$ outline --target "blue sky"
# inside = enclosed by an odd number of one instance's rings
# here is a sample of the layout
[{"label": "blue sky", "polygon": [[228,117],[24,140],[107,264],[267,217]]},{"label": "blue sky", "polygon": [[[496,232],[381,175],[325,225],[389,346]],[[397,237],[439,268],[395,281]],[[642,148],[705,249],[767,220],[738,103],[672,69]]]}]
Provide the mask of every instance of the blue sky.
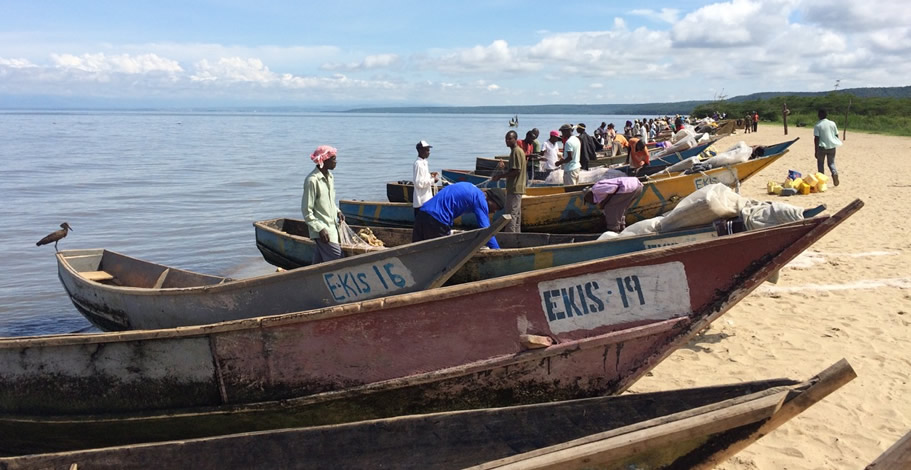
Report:
[{"label": "blue sky", "polygon": [[582,1],[556,2],[497,0],[479,2],[343,1],[339,2],[241,1],[0,1],[0,106],[45,97],[111,104],[218,105],[369,105],[410,104],[475,105],[635,103],[708,99],[767,91],[819,91],[832,89],[837,79],[843,88],[911,85],[911,10],[901,1],[796,0],[633,2]]}]

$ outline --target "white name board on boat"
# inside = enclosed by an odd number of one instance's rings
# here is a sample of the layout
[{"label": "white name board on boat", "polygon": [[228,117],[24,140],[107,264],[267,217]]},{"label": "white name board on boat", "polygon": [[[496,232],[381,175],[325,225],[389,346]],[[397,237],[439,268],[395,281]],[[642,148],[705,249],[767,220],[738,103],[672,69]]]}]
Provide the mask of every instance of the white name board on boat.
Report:
[{"label": "white name board on boat", "polygon": [[684,265],[680,261],[663,264],[625,268],[542,282],[538,284],[542,307],[551,329],[555,333],[563,333],[578,330],[589,330],[602,326],[640,320],[662,320],[688,314],[690,310],[690,295]]},{"label": "white name board on boat", "polygon": [[670,246],[705,240],[715,237],[715,232],[704,232],[700,233],[697,233],[686,235],[658,238],[649,240],[643,242],[645,248],[647,249]]},{"label": "white name board on boat", "polygon": [[695,190],[698,190],[709,185],[719,183],[725,184],[727,186],[735,186],[738,180],[738,173],[736,168],[732,167],[728,167],[711,174],[706,174],[698,177],[693,180]]},{"label": "white name board on boat", "polygon": [[400,259],[393,257],[376,262],[359,265],[336,271],[327,272],[323,274],[323,281],[333,299],[339,303],[356,301],[393,294],[415,286],[415,281],[411,272],[405,266]]}]

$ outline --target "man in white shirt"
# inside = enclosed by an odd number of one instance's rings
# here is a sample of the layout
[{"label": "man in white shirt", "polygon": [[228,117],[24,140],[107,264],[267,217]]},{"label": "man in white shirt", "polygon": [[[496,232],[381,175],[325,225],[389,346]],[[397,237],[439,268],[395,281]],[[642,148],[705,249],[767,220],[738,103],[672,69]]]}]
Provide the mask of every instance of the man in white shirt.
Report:
[{"label": "man in white shirt", "polygon": [[429,157],[432,146],[423,140],[416,144],[416,148],[418,156],[413,166],[413,181],[414,185],[413,200],[413,207],[416,213],[422,205],[433,197],[433,192],[434,186],[439,180],[437,172],[430,172],[427,160]]},{"label": "man in white shirt", "polygon": [[645,120],[643,118],[639,131],[641,141],[645,144],[649,144],[649,133],[648,126]]}]

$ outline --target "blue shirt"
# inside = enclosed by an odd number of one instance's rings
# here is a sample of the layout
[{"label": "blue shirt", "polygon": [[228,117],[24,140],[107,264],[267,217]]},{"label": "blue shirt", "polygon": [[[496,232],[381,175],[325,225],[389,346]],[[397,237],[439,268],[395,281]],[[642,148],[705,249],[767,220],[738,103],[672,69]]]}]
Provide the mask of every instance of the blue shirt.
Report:
[{"label": "blue shirt", "polygon": [[[420,210],[430,215],[439,222],[452,228],[453,221],[464,213],[470,211],[474,214],[481,228],[490,227],[489,216],[489,210],[484,192],[469,182],[460,182],[443,187],[435,196],[421,206]],[[497,240],[493,237],[487,242],[487,246],[493,249],[500,249]]]}]

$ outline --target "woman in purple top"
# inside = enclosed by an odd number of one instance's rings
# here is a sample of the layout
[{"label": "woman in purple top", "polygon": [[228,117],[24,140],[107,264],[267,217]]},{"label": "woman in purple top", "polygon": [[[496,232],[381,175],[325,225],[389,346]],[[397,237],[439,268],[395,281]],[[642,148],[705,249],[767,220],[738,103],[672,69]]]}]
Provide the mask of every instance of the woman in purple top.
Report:
[{"label": "woman in purple top", "polygon": [[605,217],[607,231],[620,232],[626,227],[625,220],[625,213],[631,203],[639,198],[643,190],[643,184],[635,177],[618,177],[599,181],[590,189],[586,191],[583,198],[586,203],[595,204],[602,210]]}]

